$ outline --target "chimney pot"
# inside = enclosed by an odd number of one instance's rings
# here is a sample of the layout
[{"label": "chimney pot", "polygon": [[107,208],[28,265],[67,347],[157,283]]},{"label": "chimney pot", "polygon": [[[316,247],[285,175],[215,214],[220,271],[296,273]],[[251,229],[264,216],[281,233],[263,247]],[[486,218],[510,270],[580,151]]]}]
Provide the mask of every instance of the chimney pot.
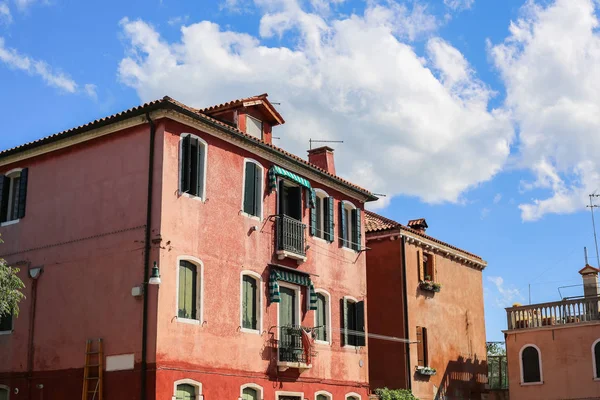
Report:
[{"label": "chimney pot", "polygon": [[336,175],[334,159],[334,154],[333,156],[334,149],[327,146],[323,146],[315,149],[308,150],[308,161],[312,164],[324,170],[333,175]]},{"label": "chimney pot", "polygon": [[426,229],[428,228],[428,224],[424,218],[419,218],[421,219],[417,219],[409,220],[408,224],[408,227],[418,231],[421,232],[425,233]]}]

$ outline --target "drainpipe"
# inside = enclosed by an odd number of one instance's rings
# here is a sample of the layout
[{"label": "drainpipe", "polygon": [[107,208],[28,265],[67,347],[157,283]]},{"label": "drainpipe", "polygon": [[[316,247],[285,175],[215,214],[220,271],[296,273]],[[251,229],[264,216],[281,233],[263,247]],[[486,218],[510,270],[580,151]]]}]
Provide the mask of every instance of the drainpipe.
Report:
[{"label": "drainpipe", "polygon": [[31,278],[31,300],[30,313],[29,328],[28,347],[27,370],[27,388],[28,398],[31,399],[31,383],[33,376],[34,352],[34,337],[35,321],[36,309],[37,287],[37,279]]},{"label": "drainpipe", "polygon": [[[409,337],[408,307],[407,300],[407,279],[406,256],[406,246],[405,237],[401,235],[402,258],[403,292],[404,314],[404,324],[405,328],[404,333],[404,337],[408,339]],[[407,389],[412,390],[411,370],[410,365],[410,343],[405,343],[406,362],[407,380]]]},{"label": "drainpipe", "polygon": [[152,211],[153,197],[154,152],[156,127],[150,116],[149,112],[146,112],[146,119],[150,128],[149,160],[148,177],[147,210],[146,220],[145,245],[143,291],[143,305],[142,328],[142,343],[141,366],[141,377],[140,400],[146,400],[147,384],[147,350],[148,310],[148,287],[150,260],[151,242]]}]

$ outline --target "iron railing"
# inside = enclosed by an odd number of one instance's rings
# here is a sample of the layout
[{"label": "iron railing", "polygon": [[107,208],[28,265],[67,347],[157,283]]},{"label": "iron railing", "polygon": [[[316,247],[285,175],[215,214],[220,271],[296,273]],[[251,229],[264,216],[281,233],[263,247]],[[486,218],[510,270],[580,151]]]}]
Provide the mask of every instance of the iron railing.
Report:
[{"label": "iron railing", "polygon": [[507,316],[507,325],[509,330],[538,328],[538,327],[579,323],[593,321],[600,321],[599,305],[600,303],[600,296],[596,297],[588,297],[548,303],[544,303],[506,308]]},{"label": "iron railing", "polygon": [[501,390],[508,389],[507,359],[506,355],[488,355],[488,384],[490,389],[495,390]]},{"label": "iron railing", "polygon": [[278,251],[284,251],[304,257],[306,255],[305,244],[305,235],[306,225],[299,221],[286,215],[277,215],[276,233],[277,243],[276,243]]},{"label": "iron railing", "polygon": [[[282,326],[280,329],[280,334],[278,343],[279,353],[279,362],[291,362],[308,364],[302,338],[302,330],[303,328],[295,326]],[[308,350],[312,352],[312,349]]]}]

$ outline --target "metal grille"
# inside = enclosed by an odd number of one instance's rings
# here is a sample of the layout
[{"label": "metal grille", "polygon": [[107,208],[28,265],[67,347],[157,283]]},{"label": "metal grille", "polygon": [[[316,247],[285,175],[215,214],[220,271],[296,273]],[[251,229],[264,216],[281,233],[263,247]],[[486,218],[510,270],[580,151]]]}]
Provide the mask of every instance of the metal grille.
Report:
[{"label": "metal grille", "polygon": [[498,356],[488,356],[488,380],[489,388],[493,390],[502,389],[508,389],[508,381],[507,364],[507,360],[506,355],[500,355]]},{"label": "metal grille", "polygon": [[280,334],[278,346],[279,346],[279,361],[284,362],[292,362],[307,363],[306,356],[302,340],[302,327],[284,326],[280,328]]},{"label": "metal grille", "polygon": [[302,256],[306,256],[305,245],[305,235],[306,225],[299,221],[286,215],[279,215],[277,218],[277,250],[290,252]]}]

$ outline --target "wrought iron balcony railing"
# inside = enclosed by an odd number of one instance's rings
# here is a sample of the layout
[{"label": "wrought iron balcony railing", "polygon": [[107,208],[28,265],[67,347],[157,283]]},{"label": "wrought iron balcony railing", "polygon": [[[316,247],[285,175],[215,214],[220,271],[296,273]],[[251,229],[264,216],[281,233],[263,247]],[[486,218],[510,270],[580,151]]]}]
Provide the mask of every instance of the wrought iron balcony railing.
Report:
[{"label": "wrought iron balcony railing", "polygon": [[283,326],[279,328],[279,338],[278,342],[279,358],[278,356],[279,365],[285,365],[288,369],[292,364],[296,364],[296,367],[303,369],[311,368],[312,360],[316,354],[310,343],[306,349],[303,339],[302,331],[304,328],[297,326]]},{"label": "wrought iron balcony railing", "polygon": [[305,237],[306,225],[299,221],[286,215],[278,215],[276,221],[276,249],[280,259],[287,257],[293,258],[300,261],[306,261]]}]

